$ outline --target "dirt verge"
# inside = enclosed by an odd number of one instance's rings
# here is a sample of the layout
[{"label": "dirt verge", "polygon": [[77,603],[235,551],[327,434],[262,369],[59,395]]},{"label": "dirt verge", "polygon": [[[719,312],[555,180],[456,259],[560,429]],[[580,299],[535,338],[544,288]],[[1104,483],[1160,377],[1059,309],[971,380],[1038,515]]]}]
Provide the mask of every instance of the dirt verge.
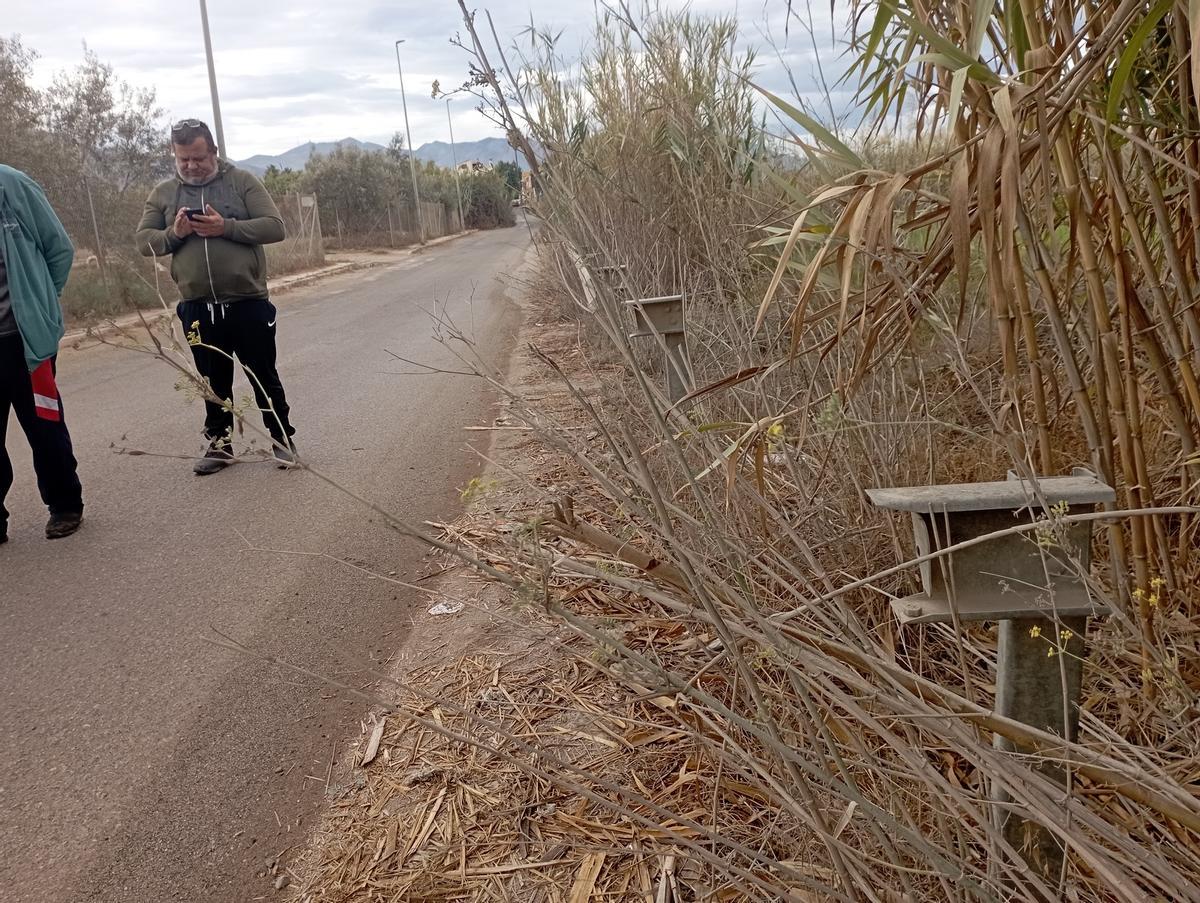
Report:
[{"label": "dirt verge", "polygon": [[[479,577],[456,559],[431,555],[421,583],[429,595],[379,692],[390,704],[364,714],[360,736],[349,743],[331,785],[329,810],[309,850],[292,865],[294,897],[304,901],[447,900],[563,901],[692,898],[685,864],[673,842],[691,830],[658,817],[653,802],[642,817],[622,817],[611,803],[631,784],[678,813],[696,810],[685,798],[700,760],[673,722],[674,700],[648,691],[637,696],[611,678],[605,654],[547,615],[534,592],[520,593]],[[493,434],[489,469],[463,493],[473,502],[467,515],[441,531],[492,564],[491,550],[537,527],[536,511],[575,477],[563,459],[507,414],[503,400],[493,422],[473,429]],[[541,354],[553,359],[584,395],[598,398],[617,375],[584,356],[577,321],[564,315],[557,298],[517,291],[524,324],[507,383],[583,442],[595,441],[576,403]],[[674,622],[646,617],[633,600],[616,600],[584,581],[552,592],[624,638],[648,630],[658,642],[690,642]],[[534,249],[513,283],[528,287],[534,265]]]}]

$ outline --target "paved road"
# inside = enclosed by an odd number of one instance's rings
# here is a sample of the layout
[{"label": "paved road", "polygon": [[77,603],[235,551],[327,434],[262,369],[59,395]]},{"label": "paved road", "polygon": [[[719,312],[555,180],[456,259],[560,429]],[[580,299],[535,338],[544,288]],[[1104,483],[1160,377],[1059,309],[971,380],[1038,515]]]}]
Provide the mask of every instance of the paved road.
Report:
[{"label": "paved road", "polygon": [[[257,546],[346,556],[402,577],[417,575],[424,550],[373,520],[356,504],[312,475],[247,462],[205,479],[192,476],[189,460],[114,454],[112,443],[156,453],[194,453],[203,409],[182,400],[164,363],[102,347],[63,354],[59,378],[85,484],[85,529],[70,539],[47,543],[26,447],[14,421],[8,430],[18,478],[9,500],[11,541],[0,548],[0,897],[7,903],[212,901],[222,903],[275,897],[270,880],[254,876],[266,858],[301,846],[322,802],[331,752],[356,726],[364,704],[312,681],[206,642],[215,628],[248,644],[358,686],[369,683],[367,667],[390,656],[404,639],[407,612],[417,596],[323,559],[246,551],[239,532]],[[402,368],[385,351],[449,366],[451,355],[433,341],[429,311],[439,307],[477,337],[484,356],[499,363],[507,356],[516,317],[499,277],[515,269],[529,240],[523,228],[473,235],[391,266],[339,276],[278,297],[281,368],[304,456],[323,471],[413,521],[451,517],[460,507],[457,490],[480,468],[461,427],[493,417],[492,398],[465,377],[391,375]]]}]

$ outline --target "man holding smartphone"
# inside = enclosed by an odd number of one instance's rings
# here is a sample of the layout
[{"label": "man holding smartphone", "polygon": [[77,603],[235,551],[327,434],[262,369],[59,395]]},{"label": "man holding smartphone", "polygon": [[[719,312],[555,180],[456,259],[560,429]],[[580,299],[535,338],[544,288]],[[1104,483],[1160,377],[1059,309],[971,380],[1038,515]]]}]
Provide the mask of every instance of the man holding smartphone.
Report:
[{"label": "man holding smartphone", "polygon": [[198,476],[216,473],[234,461],[231,438],[234,424],[232,408],[233,357],[244,367],[273,444],[273,456],[281,468],[293,465],[296,460],[287,400],[276,366],[276,310],[268,297],[265,245],[284,240],[284,225],[275,205],[259,179],[219,157],[209,126],[198,120],[186,119],[173,125],[170,134],[177,175],[158,184],[148,197],[135,239],[143,256],[172,256],[171,274],[183,297],[176,310],[189,337],[197,369],[223,404],[206,399],[204,435],[208,445],[192,469]]}]

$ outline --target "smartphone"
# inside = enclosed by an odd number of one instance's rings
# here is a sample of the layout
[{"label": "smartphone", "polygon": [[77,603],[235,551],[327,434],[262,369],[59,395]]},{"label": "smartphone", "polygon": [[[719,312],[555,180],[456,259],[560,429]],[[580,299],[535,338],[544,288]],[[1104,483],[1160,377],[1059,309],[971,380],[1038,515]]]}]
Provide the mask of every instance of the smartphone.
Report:
[{"label": "smartphone", "polygon": [[197,216],[201,216],[205,215],[205,210],[202,208],[188,208],[183,211],[185,216],[190,220],[194,220]]}]

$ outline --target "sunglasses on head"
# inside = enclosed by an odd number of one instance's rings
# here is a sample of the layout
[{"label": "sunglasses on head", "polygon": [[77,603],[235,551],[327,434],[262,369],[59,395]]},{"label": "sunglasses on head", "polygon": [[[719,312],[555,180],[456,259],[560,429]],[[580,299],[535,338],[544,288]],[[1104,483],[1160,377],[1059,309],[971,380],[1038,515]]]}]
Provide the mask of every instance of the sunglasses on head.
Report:
[{"label": "sunglasses on head", "polygon": [[197,119],[184,119],[175,123],[171,128],[172,133],[187,129],[203,127],[206,125],[203,122]]}]

